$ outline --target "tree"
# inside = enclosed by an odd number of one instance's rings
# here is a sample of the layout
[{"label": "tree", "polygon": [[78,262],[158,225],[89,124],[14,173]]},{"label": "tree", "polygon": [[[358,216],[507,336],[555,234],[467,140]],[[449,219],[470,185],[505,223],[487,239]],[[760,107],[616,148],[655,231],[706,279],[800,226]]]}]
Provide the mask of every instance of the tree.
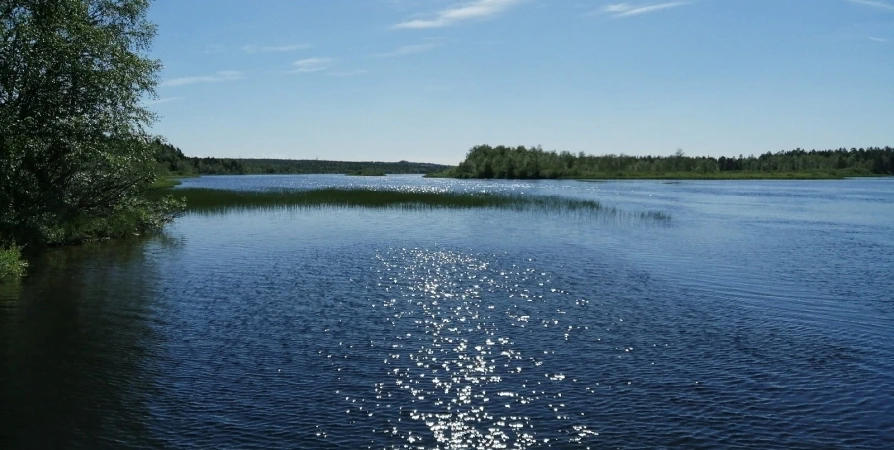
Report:
[{"label": "tree", "polygon": [[141,102],[144,98],[153,97],[161,64],[147,56],[156,28],[146,18],[150,0],[3,0],[0,7],[0,172],[0,235],[28,242],[53,242],[59,240],[59,231],[67,223],[105,218],[136,208],[146,207],[146,201],[141,194],[154,179],[153,140],[146,129],[156,118]]},{"label": "tree", "polygon": [[[576,156],[568,152],[545,151],[538,147],[529,149],[522,147],[512,148],[501,146],[492,147],[484,145],[473,147],[468,153],[466,159],[446,175],[463,178],[526,178],[601,177],[612,178],[662,176],[669,174],[697,174],[701,177],[713,177],[716,172],[750,172],[771,174],[775,176],[794,176],[801,173],[803,177],[839,177],[847,175],[890,174],[894,171],[894,150],[890,147],[880,148],[846,149],[806,152],[801,149],[745,157],[741,154],[737,157],[687,157],[680,148],[672,156],[634,156],[609,154],[601,156],[593,156],[580,153]],[[755,177],[746,173],[744,177]]]}]

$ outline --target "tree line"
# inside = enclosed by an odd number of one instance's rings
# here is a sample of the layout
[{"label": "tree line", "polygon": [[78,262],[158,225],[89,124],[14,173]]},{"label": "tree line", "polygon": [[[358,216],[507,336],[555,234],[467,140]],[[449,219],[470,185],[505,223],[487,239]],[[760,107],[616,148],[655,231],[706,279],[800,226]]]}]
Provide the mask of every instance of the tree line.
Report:
[{"label": "tree line", "polygon": [[449,169],[451,166],[437,164],[402,161],[396,162],[377,162],[373,161],[363,162],[320,160],[248,159],[237,158],[193,157],[185,156],[181,149],[159,139],[154,142],[156,166],[160,174],[180,176],[203,175],[280,174],[345,174],[380,173],[403,174],[422,174]]},{"label": "tree line", "polygon": [[567,151],[546,151],[539,147],[535,148],[480,145],[470,149],[464,161],[454,168],[437,175],[461,178],[551,179],[556,178],[771,178],[779,177],[830,178],[849,176],[894,175],[894,147],[878,147],[826,150],[795,150],[736,157],[688,157],[680,149],[673,156],[588,155],[583,153],[573,154]]}]

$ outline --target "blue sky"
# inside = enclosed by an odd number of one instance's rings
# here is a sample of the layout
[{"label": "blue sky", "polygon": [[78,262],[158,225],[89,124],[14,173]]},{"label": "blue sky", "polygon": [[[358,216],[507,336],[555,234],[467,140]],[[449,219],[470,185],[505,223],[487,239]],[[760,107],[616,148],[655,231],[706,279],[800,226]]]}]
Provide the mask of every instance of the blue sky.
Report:
[{"label": "blue sky", "polygon": [[796,148],[826,148],[894,145],[894,0],[694,0],[690,1],[612,0],[155,0],[149,16],[160,27],[152,54],[165,65],[152,107],[162,117],[153,129],[192,156],[304,158],[458,163],[474,144],[540,145],[544,148],[596,154],[670,155],[679,147],[689,155],[728,156]]}]

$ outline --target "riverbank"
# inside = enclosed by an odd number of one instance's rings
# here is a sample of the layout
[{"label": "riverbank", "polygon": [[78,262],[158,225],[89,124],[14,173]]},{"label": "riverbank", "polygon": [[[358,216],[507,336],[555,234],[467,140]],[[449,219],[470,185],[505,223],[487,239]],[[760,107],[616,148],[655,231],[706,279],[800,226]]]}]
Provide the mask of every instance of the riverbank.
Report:
[{"label": "riverbank", "polygon": [[0,282],[18,279],[26,273],[28,263],[22,252],[23,246],[28,246],[28,254],[34,254],[44,248],[71,245],[77,245],[89,242],[123,238],[148,234],[161,230],[165,224],[170,222],[184,210],[184,205],[178,200],[171,197],[174,187],[181,184],[180,177],[160,177],[145,189],[141,196],[125,207],[105,215],[86,215],[71,218],[40,230],[41,234],[36,236],[23,232],[21,237],[0,236]]},{"label": "riverbank", "polygon": [[679,149],[671,156],[639,156],[610,154],[598,156],[581,153],[546,151],[539,147],[533,148],[480,145],[470,149],[465,158],[457,167],[443,170],[428,176],[481,179],[683,179],[709,180],[718,179],[752,180],[759,179],[777,180],[792,179],[839,179],[853,177],[894,175],[894,147],[878,147],[809,151],[801,149],[737,157],[687,156]]},{"label": "riverbank", "polygon": [[[875,177],[884,177],[889,175],[871,173],[864,171],[855,171],[843,170],[841,171],[817,172],[743,172],[733,171],[698,173],[686,172],[652,173],[598,173],[582,175],[574,175],[554,177],[529,177],[495,178],[490,179],[525,179],[532,180],[555,179],[586,181],[617,180],[840,180],[848,178]],[[488,179],[469,176],[457,176],[449,171],[427,174],[425,178],[483,179]]]},{"label": "riverbank", "polygon": [[582,181],[603,180],[839,180],[849,178],[886,176],[869,173],[849,171],[834,171],[832,172],[729,172],[695,173],[629,174],[598,174],[568,178]]},{"label": "riverbank", "polygon": [[171,174],[192,175],[238,175],[249,174],[256,175],[285,174],[295,175],[302,174],[341,174],[365,171],[378,171],[391,174],[423,174],[433,171],[450,169],[448,165],[405,161],[390,162],[378,161],[342,161],[311,159],[267,159],[208,157],[192,157],[184,155],[181,149],[159,140],[154,143],[156,161],[161,170]]}]

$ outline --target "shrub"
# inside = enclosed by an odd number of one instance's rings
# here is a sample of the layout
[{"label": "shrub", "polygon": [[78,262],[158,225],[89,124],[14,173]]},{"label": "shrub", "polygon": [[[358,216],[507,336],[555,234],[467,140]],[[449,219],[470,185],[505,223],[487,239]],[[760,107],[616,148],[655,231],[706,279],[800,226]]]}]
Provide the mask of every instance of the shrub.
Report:
[{"label": "shrub", "polygon": [[7,247],[0,247],[0,281],[11,278],[16,278],[23,275],[27,266],[27,262],[23,261],[20,248],[13,246]]}]

